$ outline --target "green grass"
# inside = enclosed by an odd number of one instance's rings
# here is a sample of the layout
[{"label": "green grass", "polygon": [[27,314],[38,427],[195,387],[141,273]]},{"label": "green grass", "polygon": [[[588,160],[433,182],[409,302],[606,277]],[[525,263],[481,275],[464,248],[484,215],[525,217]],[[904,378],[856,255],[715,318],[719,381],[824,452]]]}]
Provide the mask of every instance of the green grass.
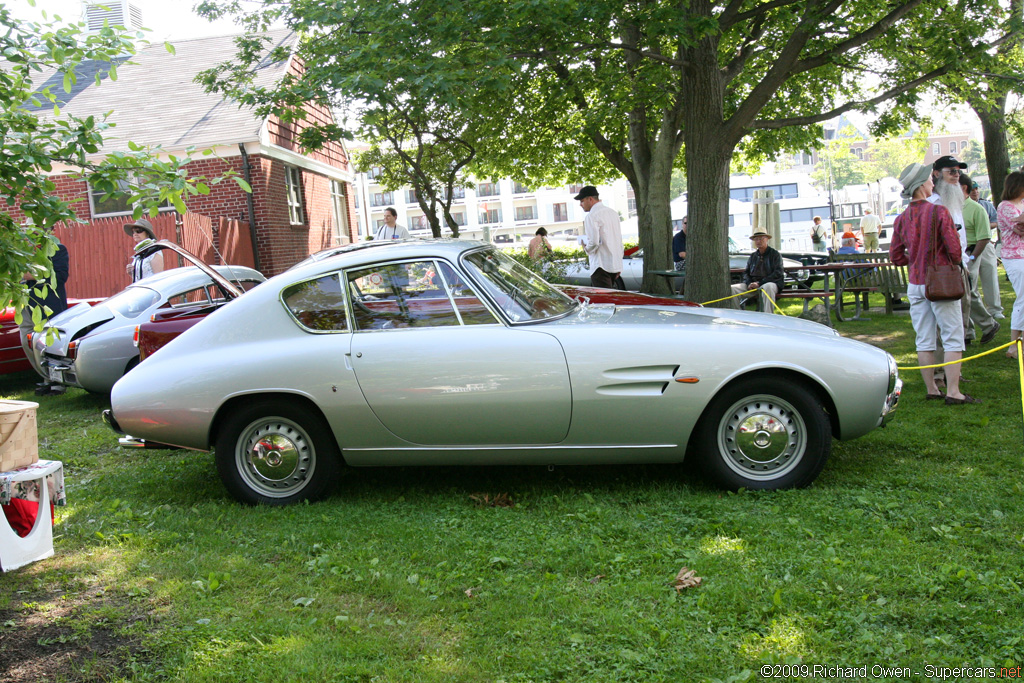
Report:
[{"label": "green grass", "polygon": [[[61,603],[76,603],[73,615],[56,617],[63,629],[38,640],[43,654],[104,635],[125,647],[100,661],[82,654],[63,680],[286,681],[755,681],[762,664],[907,667],[920,673],[888,680],[923,680],[924,666],[1017,666],[1024,663],[1024,436],[1017,368],[999,352],[965,365],[966,390],[985,404],[954,407],[927,401],[918,371],[904,372],[904,396],[893,423],[853,442],[835,443],[830,463],[813,487],[797,491],[728,494],[709,488],[684,467],[505,468],[349,470],[327,502],[281,509],[243,507],[229,499],[215,473],[211,454],[122,450],[98,420],[105,401],[79,392],[39,399],[41,456],[65,461],[69,506],[58,509],[56,557],[0,577],[0,639],[36,617],[60,614]],[[841,332],[885,347],[905,366],[917,364],[908,315],[885,316],[876,306],[867,322],[839,323]],[[0,395],[31,399],[32,376],[0,378]],[[704,583],[678,593],[670,585],[683,565],[695,570]],[[470,496],[508,494],[514,507],[481,506]],[[1008,341],[1008,318],[994,345]]]}]

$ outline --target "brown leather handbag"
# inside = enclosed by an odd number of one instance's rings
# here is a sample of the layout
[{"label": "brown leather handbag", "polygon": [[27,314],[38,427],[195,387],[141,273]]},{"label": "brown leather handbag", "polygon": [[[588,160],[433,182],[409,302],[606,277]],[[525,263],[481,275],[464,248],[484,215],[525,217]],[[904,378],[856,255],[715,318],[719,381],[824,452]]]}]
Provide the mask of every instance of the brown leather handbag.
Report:
[{"label": "brown leather handbag", "polygon": [[[925,297],[930,301],[939,301],[960,300],[966,294],[961,264],[937,264],[936,259],[939,241],[938,233],[941,228],[936,221],[936,212],[933,206],[931,230],[932,234],[931,247],[925,274]],[[942,247],[951,258],[943,241]]]}]

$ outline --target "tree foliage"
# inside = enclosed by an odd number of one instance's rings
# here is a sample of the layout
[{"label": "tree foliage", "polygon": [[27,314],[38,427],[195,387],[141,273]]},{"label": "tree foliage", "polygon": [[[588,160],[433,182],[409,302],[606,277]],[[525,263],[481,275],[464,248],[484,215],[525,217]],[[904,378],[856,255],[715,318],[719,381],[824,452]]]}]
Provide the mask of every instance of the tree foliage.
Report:
[{"label": "tree foliage", "polygon": [[[728,287],[727,212],[729,162],[737,152],[768,159],[785,149],[809,149],[821,136],[820,123],[852,109],[876,114],[876,136],[903,130],[914,117],[919,89],[931,80],[961,69],[961,60],[990,48],[1000,27],[997,0],[898,0],[888,3],[853,0],[539,0],[385,3],[364,0],[265,0],[249,15],[240,1],[207,0],[206,10],[242,13],[253,26],[280,16],[305,34],[303,54],[323,54],[325,65],[367,63],[366,76],[348,67],[323,85],[352,94],[377,89],[376,103],[418,87],[438,98],[454,98],[465,116],[484,118],[489,151],[483,156],[502,168],[573,169],[599,154],[605,166],[628,178],[636,196],[640,237],[647,268],[667,269],[670,262],[670,190],[672,170],[682,151],[688,181],[691,240],[687,293],[699,300],[720,297]],[[655,292],[666,285],[649,274],[643,288]],[[379,46],[394,41],[383,62]]]},{"label": "tree foliage", "polygon": [[[0,5],[0,48],[5,62],[0,63],[0,132],[3,136],[3,152],[0,156],[0,194],[7,207],[18,207],[25,220],[20,221],[7,210],[0,210],[0,301],[15,308],[18,321],[31,293],[22,282],[24,274],[46,284],[37,291],[42,297],[54,283],[50,260],[58,245],[49,228],[62,221],[77,221],[75,207],[58,196],[53,175],[62,171],[87,179],[92,189],[109,194],[128,192],[138,218],[144,211],[154,216],[160,206],[170,200],[182,213],[186,210],[183,195],[208,192],[208,179],[201,177],[188,178],[183,168],[190,158],[157,158],[154,150],[130,143],[129,150],[101,156],[104,135],[113,125],[103,116],[74,117],[61,112],[62,95],[76,85],[78,67],[89,59],[107,65],[96,77],[97,85],[103,78],[114,80],[140,36],[117,26],[106,26],[97,33],[86,34],[84,24],[19,22],[4,5]],[[47,312],[35,309],[32,317],[38,328]],[[48,84],[56,79],[61,87]]]}]

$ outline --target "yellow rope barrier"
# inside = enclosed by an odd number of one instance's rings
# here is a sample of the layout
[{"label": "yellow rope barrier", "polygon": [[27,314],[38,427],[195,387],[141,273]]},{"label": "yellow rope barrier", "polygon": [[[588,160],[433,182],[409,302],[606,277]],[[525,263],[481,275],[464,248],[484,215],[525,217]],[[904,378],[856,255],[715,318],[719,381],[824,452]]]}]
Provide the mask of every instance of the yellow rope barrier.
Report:
[{"label": "yellow rope barrier", "polygon": [[[755,290],[745,290],[745,291],[722,298],[704,302],[700,305],[705,306],[743,296],[751,295]],[[782,315],[786,315],[774,300],[770,299],[764,290],[759,288],[757,291],[769,301],[771,302],[777,312]]]},{"label": "yellow rope barrier", "polygon": [[[951,361],[938,364],[919,366],[913,366],[899,367],[900,370],[918,370],[922,369],[943,367],[954,364],[965,362],[988,355],[1007,348],[1012,345],[1021,343],[1016,340],[972,356],[962,358],[955,361]],[[1018,360],[1021,354],[1018,351]]]}]

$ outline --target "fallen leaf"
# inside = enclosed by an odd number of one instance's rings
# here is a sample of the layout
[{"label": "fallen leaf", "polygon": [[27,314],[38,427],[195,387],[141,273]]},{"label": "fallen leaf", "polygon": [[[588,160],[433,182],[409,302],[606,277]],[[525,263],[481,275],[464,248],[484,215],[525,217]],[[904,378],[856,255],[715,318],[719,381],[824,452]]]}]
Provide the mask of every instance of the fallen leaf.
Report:
[{"label": "fallen leaf", "polygon": [[472,598],[476,597],[474,593],[474,591],[478,589],[473,587],[467,589],[463,592],[468,596],[466,597]]},{"label": "fallen leaf", "polygon": [[598,583],[601,579],[606,578],[606,575],[598,575],[588,580],[592,584],[594,584]]},{"label": "fallen leaf", "polygon": [[499,493],[494,495],[483,493],[474,493],[468,497],[475,502],[478,507],[514,507],[515,503],[507,493]]},{"label": "fallen leaf", "polygon": [[684,566],[678,573],[675,580],[672,585],[680,593],[683,589],[700,586],[702,578],[696,575],[694,571]]}]

